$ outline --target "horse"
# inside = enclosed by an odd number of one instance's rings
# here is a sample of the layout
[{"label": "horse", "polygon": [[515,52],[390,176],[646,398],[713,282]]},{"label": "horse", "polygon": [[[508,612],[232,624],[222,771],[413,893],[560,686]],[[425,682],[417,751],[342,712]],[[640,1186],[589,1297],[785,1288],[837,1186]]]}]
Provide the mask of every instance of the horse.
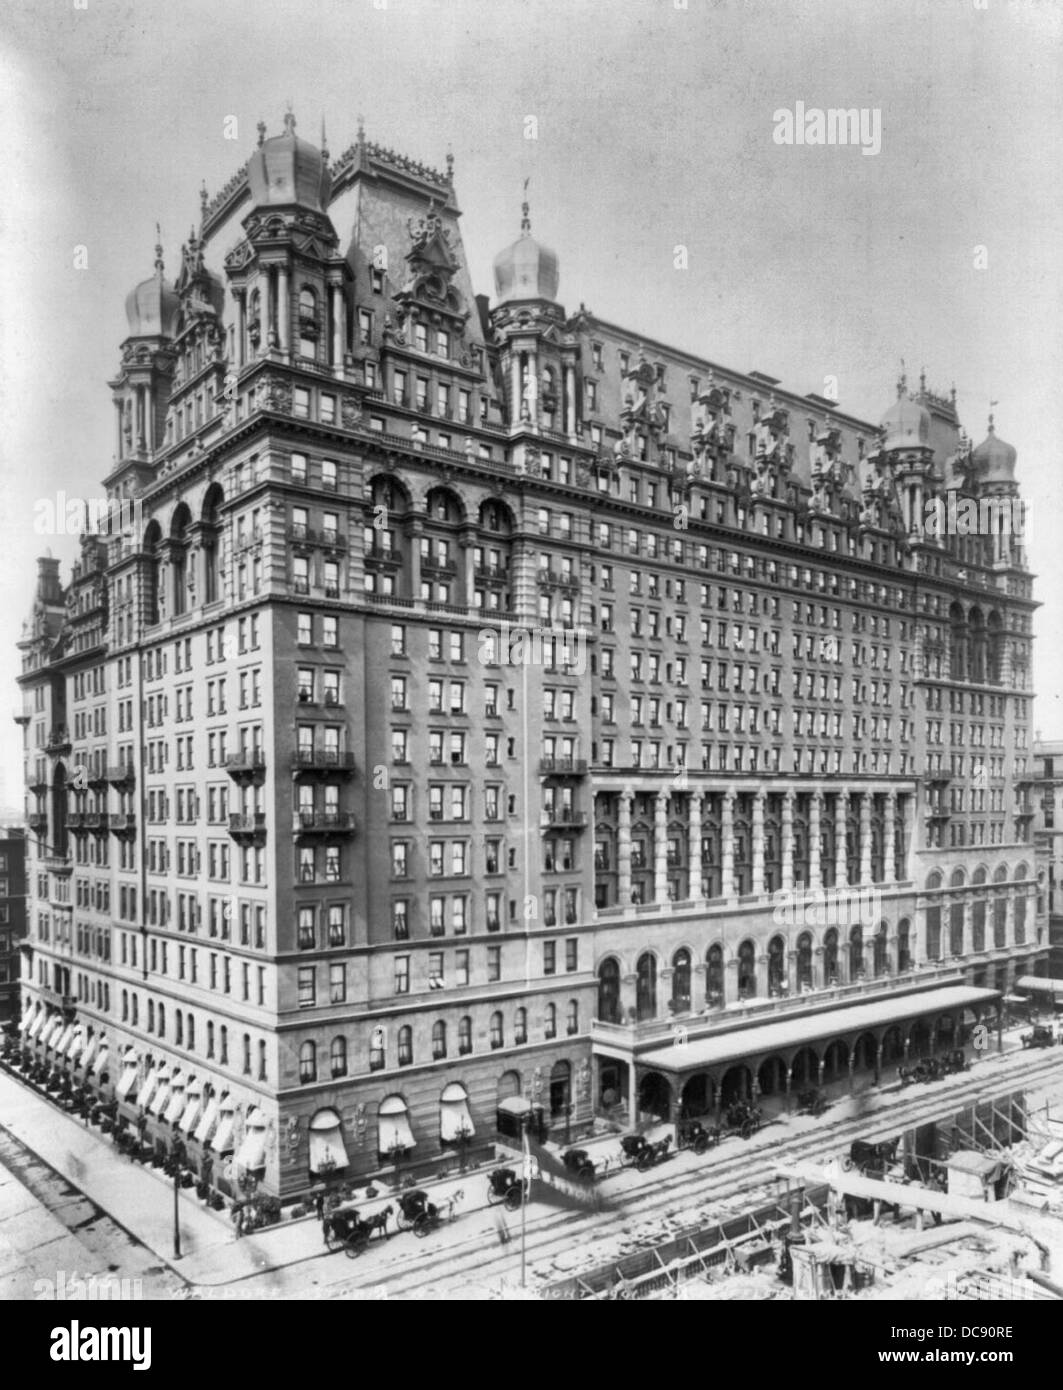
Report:
[{"label": "horse", "polygon": [[395,1209],[389,1204],[383,1210],[365,1218],[361,1224],[367,1229],[370,1240],[376,1231],[381,1231],[386,1240],[389,1234],[387,1228],[388,1219]]}]

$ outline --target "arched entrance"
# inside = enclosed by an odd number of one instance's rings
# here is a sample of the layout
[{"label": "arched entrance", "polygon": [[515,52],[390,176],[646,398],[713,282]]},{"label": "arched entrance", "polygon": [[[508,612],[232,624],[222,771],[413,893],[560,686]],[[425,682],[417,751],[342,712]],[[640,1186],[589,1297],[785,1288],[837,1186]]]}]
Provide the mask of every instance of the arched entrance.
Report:
[{"label": "arched entrance", "polygon": [[657,986],[657,967],[656,958],[648,951],[639,957],[636,968],[636,1004],[638,1022],[656,1018],[657,1006],[656,994]]},{"label": "arched entrance", "polygon": [[785,1094],[786,1076],[786,1067],[782,1058],[777,1055],[773,1055],[762,1062],[758,1070],[758,1084],[761,1094],[765,1096],[773,1096]]},{"label": "arched entrance", "polygon": [[752,1095],[752,1078],[749,1068],[744,1065],[734,1065],[725,1073],[720,1086],[720,1106],[725,1108],[740,1100],[750,1100]]},{"label": "arched entrance", "polygon": [[828,987],[832,987],[838,984],[838,931],[832,927],[824,936],[823,956],[824,978],[824,984]]},{"label": "arched entrance", "polygon": [[688,1012],[691,1007],[691,952],[685,948],[681,948],[672,957],[672,970],[673,968],[671,1008],[674,1013]]},{"label": "arched entrance", "polygon": [[688,1118],[696,1118],[710,1114],[714,1108],[715,1090],[711,1077],[706,1073],[698,1073],[686,1079],[681,1092],[681,1103],[684,1116]]},{"label": "arched entrance", "polygon": [[706,1005],[711,1008],[722,1005],[723,1001],[724,981],[724,962],[722,946],[718,943],[709,948],[706,960]]},{"label": "arched entrance", "polygon": [[787,985],[785,959],[785,942],[781,936],[775,935],[769,943],[768,957],[769,995],[778,996],[785,992]]},{"label": "arched entrance", "polygon": [[738,992],[740,1000],[756,996],[756,955],[755,946],[752,940],[747,940],[742,942],[738,949]]},{"label": "arched entrance", "polygon": [[868,1031],[858,1037],[853,1049],[855,1060],[855,1067],[862,1070],[874,1071],[877,1061],[877,1041],[874,1035]]},{"label": "arched entrance", "polygon": [[847,1076],[849,1055],[849,1049],[844,1040],[836,1039],[829,1044],[824,1055],[824,1081],[828,1083],[838,1080],[843,1076]]},{"label": "arched entrance", "polygon": [[791,1089],[797,1091],[819,1085],[819,1057],[811,1047],[804,1047],[795,1056],[792,1064]]},{"label": "arched entrance", "polygon": [[521,1080],[519,1072],[511,1069],[500,1076],[497,1086],[497,1101],[500,1102],[509,1098],[521,1095]]},{"label": "arched entrance", "polygon": [[952,1049],[956,1044],[956,1021],[952,1015],[941,1015],[936,1022],[936,1047],[940,1049]]},{"label": "arched entrance", "polygon": [[903,1061],[904,1053],[904,1042],[902,1030],[896,1026],[888,1028],[883,1037],[882,1047],[883,1063],[895,1063]]},{"label": "arched entrance", "polygon": [[813,941],[811,933],[805,932],[799,936],[797,944],[797,960],[796,964],[797,984],[799,990],[811,989],[813,985]]},{"label": "arched entrance", "polygon": [[930,1031],[928,1023],[923,1019],[919,1019],[912,1024],[909,1033],[909,1058],[925,1057],[930,1050]]},{"label": "arched entrance", "polygon": [[661,1073],[652,1071],[644,1074],[640,1080],[638,1094],[640,1112],[653,1115],[663,1121],[667,1121],[671,1115],[672,1094],[670,1084]]}]

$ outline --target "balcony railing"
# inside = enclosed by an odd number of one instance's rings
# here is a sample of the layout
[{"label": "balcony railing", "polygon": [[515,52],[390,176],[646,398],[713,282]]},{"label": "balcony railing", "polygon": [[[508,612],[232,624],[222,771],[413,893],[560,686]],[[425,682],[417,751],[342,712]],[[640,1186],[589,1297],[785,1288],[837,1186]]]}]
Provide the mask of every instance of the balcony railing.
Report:
[{"label": "balcony railing", "polygon": [[118,833],[130,833],[136,830],[136,816],[132,813],[110,813],[109,818],[109,826],[112,831]]},{"label": "balcony railing", "polygon": [[557,827],[584,828],[587,824],[587,813],[566,807],[547,807],[541,811],[541,826],[546,827]]},{"label": "balcony railing", "polygon": [[226,771],[231,775],[251,774],[264,771],[266,765],[265,750],[260,748],[242,750],[227,756],[225,762]]},{"label": "balcony railing", "polygon": [[135,768],[130,764],[120,763],[107,766],[105,772],[106,779],[109,783],[118,784],[131,784],[135,782]]},{"label": "balcony railing", "polygon": [[541,757],[539,767],[540,775],[584,775],[587,770],[587,760],[570,757]]},{"label": "balcony railing", "polygon": [[229,834],[235,837],[264,837],[266,830],[266,817],[264,813],[253,813],[249,814],[229,814]]},{"label": "balcony railing", "polygon": [[294,770],[333,770],[350,772],[354,769],[355,761],[353,752],[331,749],[298,748],[292,755],[291,764]]},{"label": "balcony railing", "polygon": [[334,834],[349,834],[355,830],[356,823],[354,814],[346,812],[313,812],[297,811],[293,818],[293,832],[299,834],[315,833]]},{"label": "balcony railing", "polygon": [[46,747],[47,753],[54,753],[69,752],[72,746],[69,730],[64,726],[57,726],[49,732]]},{"label": "balcony railing", "polygon": [[61,875],[67,875],[72,872],[73,864],[70,855],[50,854],[44,857],[42,861],[44,868],[49,872]]}]

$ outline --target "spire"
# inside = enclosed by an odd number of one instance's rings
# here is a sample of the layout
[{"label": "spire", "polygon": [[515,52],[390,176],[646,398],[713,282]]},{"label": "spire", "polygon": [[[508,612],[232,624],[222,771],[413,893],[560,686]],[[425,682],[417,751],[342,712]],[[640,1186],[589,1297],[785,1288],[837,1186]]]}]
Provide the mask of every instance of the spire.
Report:
[{"label": "spire", "polygon": [[161,231],[159,223],[157,221],[156,226],[155,260],[154,265],[157,274],[161,277],[164,271],[163,254],[163,249],[161,243]]},{"label": "spire", "polygon": [[529,212],[529,204],[527,196],[530,180],[530,176],[524,180],[523,188],[524,198],[522,205],[522,212],[521,231],[522,235],[530,235],[531,227]]},{"label": "spire", "polygon": [[259,121],[257,125],[258,137],[258,146],[261,147],[265,141],[266,135],[266,123],[263,121]]},{"label": "spire", "polygon": [[926,374],[925,367],[922,367],[920,374],[920,393],[925,395],[926,389]]},{"label": "spire", "polygon": [[897,383],[897,394],[899,398],[903,397],[907,390],[907,377],[904,359],[902,358],[900,362],[901,370],[900,376]]},{"label": "spire", "polygon": [[284,118],[285,133],[289,134],[294,134],[296,123],[291,101],[289,99]]},{"label": "spire", "polygon": [[329,156],[324,115],[322,113],[321,124],[321,151],[323,159],[327,164]]},{"label": "spire", "polygon": [[358,121],[356,139],[356,143],[360,146],[364,145],[365,141],[365,133],[364,116],[360,113],[357,119]]},{"label": "spire", "polygon": [[208,192],[205,180],[202,180],[200,192],[201,216],[206,216],[208,201]]},{"label": "spire", "polygon": [[991,435],[995,434],[995,430],[993,408],[999,404],[999,401],[991,400],[989,403],[988,432]]},{"label": "spire", "polygon": [[449,183],[453,183],[454,165],[454,157],[452,148],[448,146],[446,157],[447,179]]}]

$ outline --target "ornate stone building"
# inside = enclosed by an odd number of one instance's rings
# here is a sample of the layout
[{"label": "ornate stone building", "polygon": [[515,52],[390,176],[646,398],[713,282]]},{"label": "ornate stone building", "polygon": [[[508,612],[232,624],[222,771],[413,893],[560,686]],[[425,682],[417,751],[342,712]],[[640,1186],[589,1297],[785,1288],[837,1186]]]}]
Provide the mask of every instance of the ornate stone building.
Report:
[{"label": "ornate stone building", "polygon": [[532,235],[526,205],[518,239],[495,259],[495,299],[475,294],[465,264],[453,177],[359,138],[338,160],[297,136],[291,115],[201,213],[172,284],[158,249],[154,274],[132,291],[114,396],[116,437],[107,495],[135,503],[136,522],[86,542],[68,588],[46,560],[22,649],[32,927],[24,956],[24,1042],[99,1090],[161,1146],[178,1136],[224,1188],[248,1171],[287,1197],[322,1173],[364,1174],[484,1141],[527,1108],[560,1139],[602,1111],[706,1109],[752,1089],[781,1100],[802,1081],[855,1085],[902,1055],[961,1031],[1047,949],[1035,907],[1027,759],[1031,585],[1019,537],[929,534],[934,503],[1015,495],[1014,453],[993,434],[971,451],[950,399],[901,386],[879,427],[830,402],[652,341],[558,300],[559,259]]}]

